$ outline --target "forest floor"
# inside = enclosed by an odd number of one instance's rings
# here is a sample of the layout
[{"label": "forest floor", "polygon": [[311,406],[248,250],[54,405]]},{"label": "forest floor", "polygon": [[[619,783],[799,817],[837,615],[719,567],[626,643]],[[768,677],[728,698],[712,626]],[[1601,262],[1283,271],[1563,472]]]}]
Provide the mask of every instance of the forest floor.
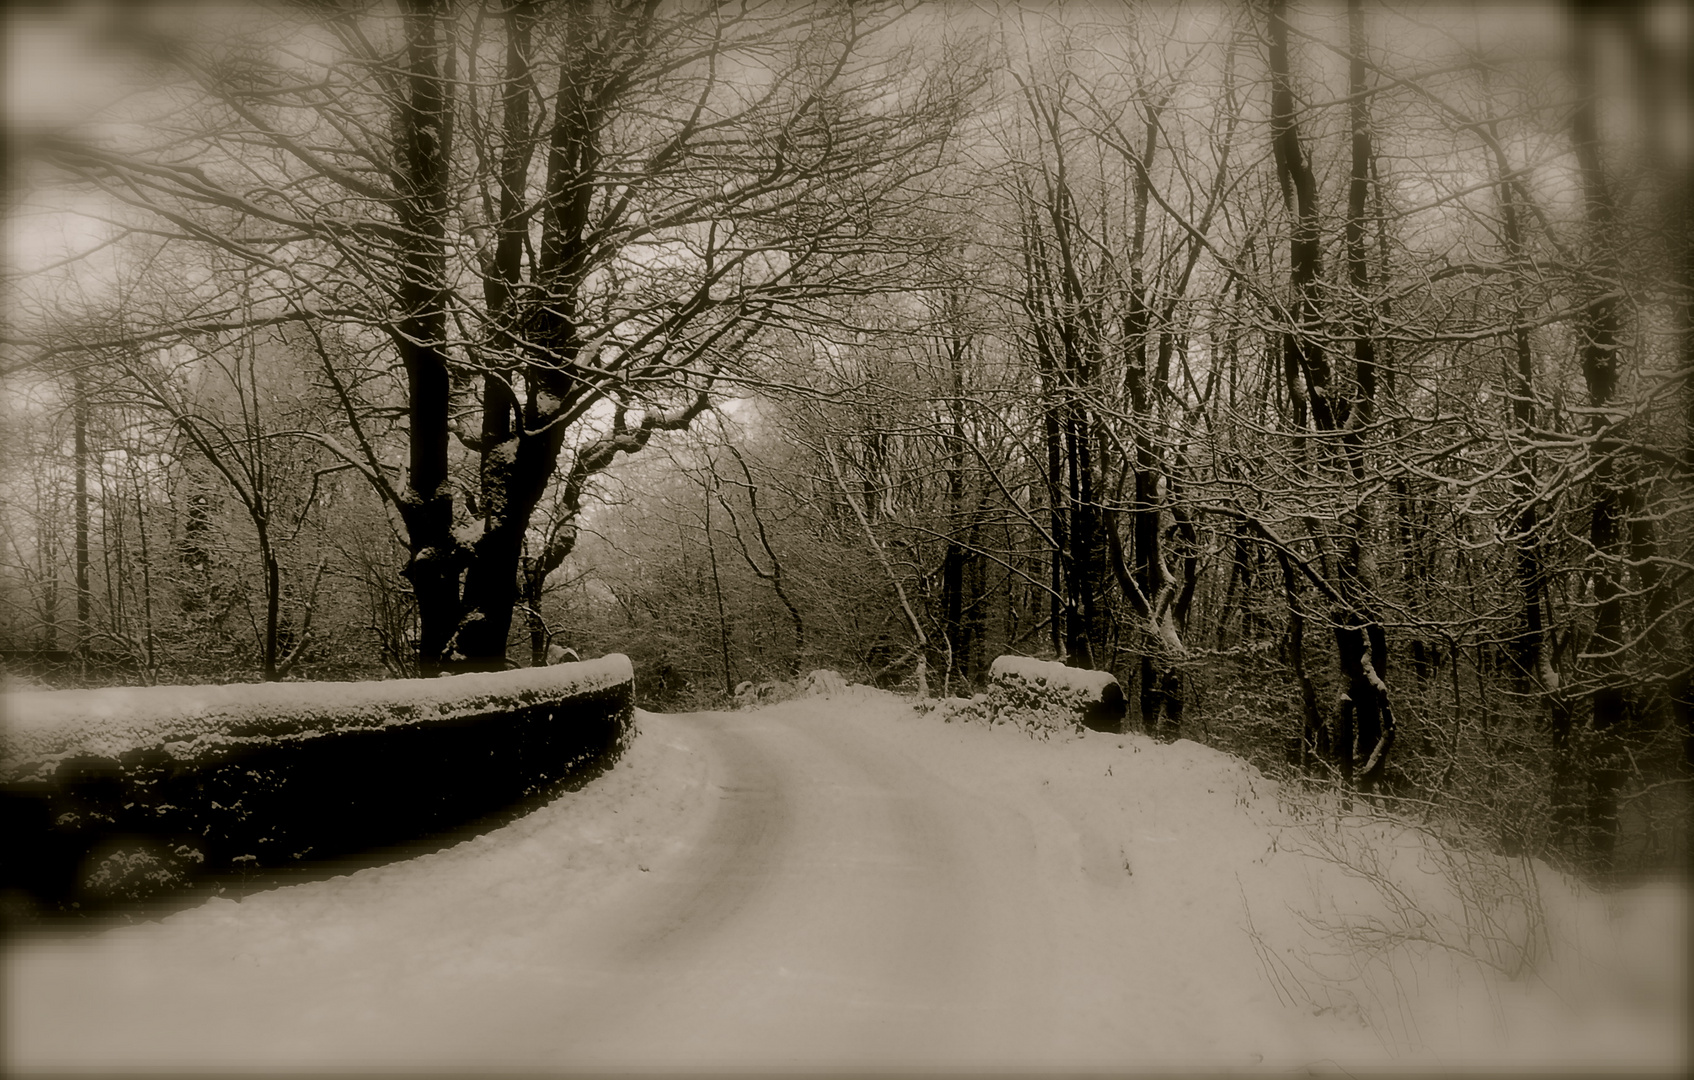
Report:
[{"label": "forest floor", "polygon": [[892,695],[856,688],[745,711],[637,716],[640,733],[615,769],[518,820],[447,849],[332,878],[206,902],[153,922],[17,939],[4,961],[4,1065],[10,1070],[394,1068],[430,1070],[1093,1068],[1218,1068],[1632,1067],[1679,1072],[1688,1063],[1687,886],[1669,882],[1607,897],[1588,894],[1548,871],[1458,855],[1420,833],[1295,797],[1235,758],[1195,744],[1089,732],[1041,742],[1008,725],[950,722]]}]

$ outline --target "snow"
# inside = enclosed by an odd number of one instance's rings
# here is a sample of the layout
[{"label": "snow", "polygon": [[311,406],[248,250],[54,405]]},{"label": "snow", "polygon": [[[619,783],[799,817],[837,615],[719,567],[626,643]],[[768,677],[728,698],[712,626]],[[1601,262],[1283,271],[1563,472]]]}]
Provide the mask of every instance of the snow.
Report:
[{"label": "snow", "polygon": [[816,669],[808,674],[806,681],[806,690],[809,694],[826,697],[831,697],[848,691],[849,684],[839,673],[831,669]]},{"label": "snow", "polygon": [[513,437],[497,443],[489,449],[488,454],[490,461],[502,465],[509,465],[515,462],[519,448],[519,438]]},{"label": "snow", "polygon": [[980,710],[994,723],[1010,720],[1029,731],[1044,737],[1081,727],[1090,713],[1101,713],[1092,725],[1119,728],[1124,700],[1116,679],[1110,673],[1072,668],[1061,663],[1003,654],[991,666],[988,692],[981,701],[945,706],[951,711],[963,710],[959,718],[968,719]]},{"label": "snow", "polygon": [[747,679],[736,686],[732,698],[737,708],[747,708],[773,704],[801,696],[829,696],[849,690],[850,684],[838,673],[829,669],[814,669],[804,679],[763,681],[757,684]]},{"label": "snow", "polygon": [[483,518],[476,518],[464,522],[453,527],[452,532],[455,542],[467,548],[473,547],[480,541],[486,530],[486,524]]},{"label": "snow", "polygon": [[[438,852],[326,880],[209,902],[158,921],[12,943],[4,961],[5,1064],[13,1068],[574,1068],[1157,1067],[1664,1069],[1687,1066],[1686,884],[1672,881],[1609,897],[1588,893],[1537,864],[1470,858],[1345,799],[1284,789],[1236,758],[1191,742],[1088,732],[1036,742],[1013,725],[946,722],[893,695],[818,679],[828,692],[734,713],[635,716],[640,733],[614,771],[502,828]],[[1512,975],[1492,966],[1530,926],[1545,927],[1535,966]]]},{"label": "snow", "polygon": [[374,728],[485,714],[508,702],[527,703],[597,691],[633,680],[632,663],[619,653],[589,661],[502,672],[464,674],[442,678],[336,683],[286,683],[170,686],[6,693],[0,696],[0,781],[10,781],[51,770],[54,762],[74,754],[114,757],[127,751],[167,744],[184,754],[195,746],[229,740]]},{"label": "snow", "polygon": [[1003,654],[994,660],[991,667],[991,677],[1014,676],[1034,685],[1046,684],[1056,689],[1071,691],[1092,701],[1099,701],[1107,686],[1116,684],[1116,678],[1108,672],[1074,668],[1055,662]]}]

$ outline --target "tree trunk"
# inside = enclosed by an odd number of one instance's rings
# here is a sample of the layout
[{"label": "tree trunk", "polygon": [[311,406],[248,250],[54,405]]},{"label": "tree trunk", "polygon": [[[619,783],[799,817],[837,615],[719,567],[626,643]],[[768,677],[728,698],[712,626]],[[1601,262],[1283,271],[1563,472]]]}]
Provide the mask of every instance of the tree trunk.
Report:
[{"label": "tree trunk", "polygon": [[1311,769],[1321,760],[1327,759],[1336,753],[1329,727],[1325,724],[1315,688],[1305,665],[1305,618],[1298,581],[1289,556],[1279,548],[1277,555],[1281,570],[1288,615],[1288,623],[1285,644],[1288,659],[1300,696],[1302,715],[1302,728],[1295,757],[1302,769]]},{"label": "tree trunk", "polygon": [[1590,425],[1594,440],[1590,509],[1589,560],[1595,606],[1593,638],[1586,651],[1594,657],[1590,746],[1572,745],[1590,740],[1566,740],[1566,752],[1578,751],[1589,766],[1585,818],[1589,853],[1599,871],[1610,871],[1618,826],[1618,800],[1625,777],[1621,737],[1628,701],[1623,672],[1624,631],[1623,534],[1626,495],[1613,456],[1599,447],[1607,422],[1605,413],[1616,395],[1621,346],[1619,303],[1614,292],[1619,280],[1613,245],[1615,206],[1601,163],[1593,37],[1599,30],[1592,6],[1578,3],[1575,33],[1579,98],[1571,115],[1572,141],[1581,179],[1583,219],[1592,256],[1597,262],[1585,284],[1588,294],[1576,326],[1581,367],[1593,413]]},{"label": "tree trunk", "polygon": [[550,634],[541,613],[541,604],[546,575],[541,569],[541,563],[538,558],[525,556],[522,561],[523,596],[525,603],[526,627],[529,637],[531,667],[546,666]]},{"label": "tree trunk", "polygon": [[402,273],[397,288],[399,310],[394,338],[407,378],[409,459],[406,486],[399,509],[406,528],[410,557],[403,572],[412,585],[420,622],[418,646],[419,669],[427,676],[453,668],[461,613],[459,581],[465,558],[453,533],[448,470],[450,383],[446,351],[445,229],[448,198],[452,99],[444,68],[442,30],[448,6],[441,0],[414,0],[405,7],[406,56],[405,95],[398,114],[400,166],[406,181],[394,205],[402,230]]},{"label": "tree trunk", "polygon": [[85,664],[89,647],[91,606],[90,569],[90,512],[88,482],[89,451],[88,442],[89,405],[84,373],[80,366],[73,373],[73,408],[74,528],[76,607],[76,624],[74,648],[80,662]]},{"label": "tree trunk", "polygon": [[735,692],[735,679],[731,656],[728,622],[716,552],[715,539],[712,528],[711,509],[713,494],[709,489],[705,489],[704,521],[704,531],[717,610],[722,666],[726,699],[733,699]]},{"label": "tree trunk", "polygon": [[943,684],[949,687],[955,670],[968,683],[971,677],[969,666],[970,639],[966,618],[966,570],[969,553],[957,538],[964,518],[966,443],[963,411],[965,406],[963,361],[966,347],[956,327],[950,327],[950,335],[946,343],[951,395],[950,447],[946,468],[948,535],[942,563],[942,621],[948,652]]},{"label": "tree trunk", "polygon": [[[1372,157],[1363,44],[1362,8],[1358,0],[1349,2],[1351,162],[1346,239],[1349,284],[1354,294],[1354,351],[1356,394],[1350,401],[1339,396],[1323,344],[1319,288],[1322,270],[1316,179],[1299,136],[1288,62],[1288,30],[1283,2],[1273,3],[1269,19],[1273,153],[1286,204],[1295,221],[1290,244],[1290,271],[1297,303],[1296,324],[1284,336],[1284,368],[1298,433],[1309,424],[1319,433],[1338,438],[1340,462],[1356,490],[1363,491],[1369,476],[1364,438],[1375,412],[1376,368],[1364,235],[1365,207]],[[1361,501],[1343,523],[1345,535],[1337,566],[1334,619],[1339,666],[1348,685],[1340,704],[1335,744],[1344,780],[1367,790],[1381,778],[1395,734],[1386,680],[1386,637],[1374,610],[1375,581],[1367,504]]]},{"label": "tree trunk", "polygon": [[267,522],[262,519],[255,521],[261,560],[264,570],[266,594],[266,607],[261,650],[261,674],[263,681],[276,681],[279,677],[278,668],[281,594],[281,575],[279,561],[270,542]]},{"label": "tree trunk", "polygon": [[[1099,639],[1098,614],[1098,574],[1101,561],[1098,554],[1098,507],[1095,501],[1090,426],[1080,400],[1073,400],[1069,408],[1065,431],[1071,516],[1070,588],[1066,606],[1067,663],[1087,670],[1097,667],[1096,648]],[[1072,388],[1072,398],[1080,398],[1081,388],[1080,384]]]},{"label": "tree trunk", "polygon": [[[1341,591],[1348,608],[1336,633],[1342,670],[1348,678],[1357,748],[1353,754],[1360,770],[1355,781],[1366,791],[1380,780],[1395,733],[1387,680],[1388,654],[1385,631],[1375,610],[1377,591],[1371,501],[1360,496],[1347,520],[1346,556],[1339,564]],[[1374,156],[1370,122],[1362,0],[1349,0],[1351,168],[1345,240],[1354,317],[1354,395],[1347,410],[1342,444],[1356,490],[1363,493],[1369,485],[1370,471],[1365,441],[1376,415],[1377,365],[1366,239],[1366,210]]]}]

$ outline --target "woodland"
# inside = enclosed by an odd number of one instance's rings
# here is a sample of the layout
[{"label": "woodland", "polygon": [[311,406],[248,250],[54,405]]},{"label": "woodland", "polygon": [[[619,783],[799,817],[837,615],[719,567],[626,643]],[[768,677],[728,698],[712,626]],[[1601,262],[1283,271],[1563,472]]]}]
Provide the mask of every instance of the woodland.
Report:
[{"label": "woodland", "polygon": [[103,72],[87,109],[9,104],[4,335],[0,353],[0,658],[13,685],[67,686],[428,676],[623,651],[651,709],[719,708],[822,669],[931,698],[971,696],[1004,652],[1115,673],[1136,730],[1219,745],[1271,770],[1356,790],[1500,852],[1535,856],[1601,880],[1686,863],[1694,743],[1690,742],[1694,480],[1689,13],[1678,4],[931,3],[806,0],[407,0],[397,3],[135,5],[99,15],[13,12],[14,42],[72,34]]}]

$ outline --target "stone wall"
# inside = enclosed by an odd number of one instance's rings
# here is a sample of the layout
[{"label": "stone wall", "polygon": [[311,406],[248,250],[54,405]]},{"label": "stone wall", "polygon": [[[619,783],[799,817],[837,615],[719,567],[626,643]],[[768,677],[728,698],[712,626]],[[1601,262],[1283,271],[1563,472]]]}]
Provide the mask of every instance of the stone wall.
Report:
[{"label": "stone wall", "polygon": [[0,845],[0,886],[38,911],[95,911],[209,883],[248,880],[294,866],[345,858],[451,831],[550,794],[573,777],[616,759],[633,734],[633,675],[627,657],[613,656],[582,663],[426,680],[179,687],[19,693],[0,697]]},{"label": "stone wall", "polygon": [[1109,673],[1072,668],[1056,662],[1009,655],[998,657],[992,664],[985,704],[991,722],[1013,722],[1037,735],[1080,730],[1084,728],[1121,733],[1125,709],[1124,697],[1116,678]]}]

